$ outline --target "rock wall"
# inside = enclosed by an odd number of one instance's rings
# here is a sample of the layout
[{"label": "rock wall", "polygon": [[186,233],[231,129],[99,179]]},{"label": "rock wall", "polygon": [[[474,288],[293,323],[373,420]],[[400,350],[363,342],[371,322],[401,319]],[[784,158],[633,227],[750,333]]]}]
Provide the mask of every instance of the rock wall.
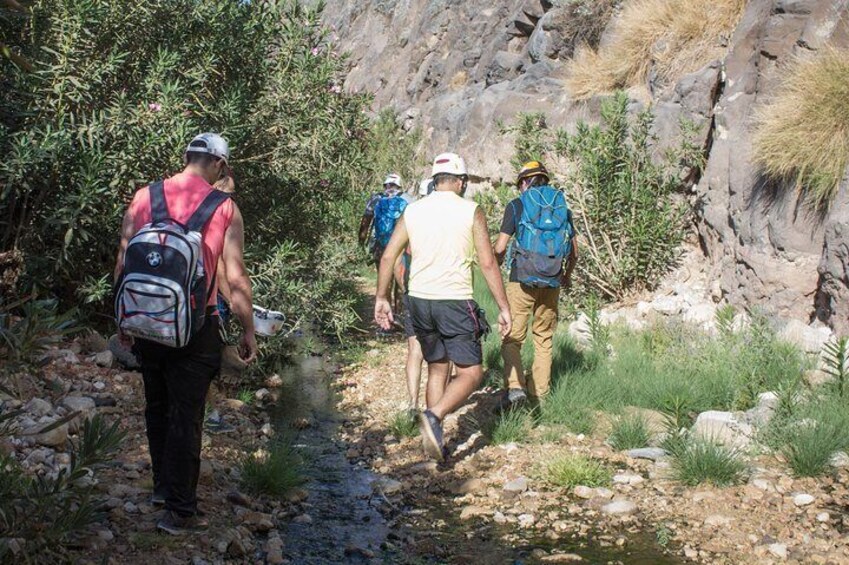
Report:
[{"label": "rock wall", "polygon": [[[849,47],[849,0],[751,0],[729,43],[729,55],[663,89],[649,83],[661,147],[674,145],[681,116],[702,126],[701,135],[709,159],[693,194],[700,242],[726,299],[738,305],[758,305],[779,316],[826,322],[841,331],[849,331],[849,188],[846,181],[830,210],[820,214],[806,205],[792,187],[779,185],[762,177],[751,162],[752,119],[755,107],[775,90],[783,63],[800,51],[817,50],[827,42]],[[374,92],[376,107],[393,106],[410,126],[422,126],[428,154],[450,149],[464,154],[477,177],[494,181],[511,177],[512,138],[501,133],[500,121],[510,122],[519,111],[545,111],[548,126],[570,128],[580,119],[595,119],[600,101],[573,103],[565,87],[566,61],[574,51],[566,32],[565,7],[545,0],[329,0],[325,18],[336,30],[342,48],[351,52],[351,69],[346,88]]]},{"label": "rock wall", "polygon": [[[799,51],[819,49],[827,40],[839,46],[849,46],[846,15],[849,3],[844,0],[751,0],[732,39],[731,50],[724,63],[726,77],[723,92],[714,111],[715,128],[708,164],[698,188],[699,231],[706,251],[721,275],[722,288],[732,302],[762,305],[780,315],[811,319],[817,317],[845,331],[848,302],[846,298],[845,256],[835,244],[844,232],[848,201],[844,199],[835,202],[828,213],[819,213],[808,206],[793,187],[778,184],[762,177],[751,163],[752,117],[755,106],[774,91],[782,64]],[[831,246],[823,252],[826,232],[830,234]],[[818,298],[821,278],[829,282]]]}]

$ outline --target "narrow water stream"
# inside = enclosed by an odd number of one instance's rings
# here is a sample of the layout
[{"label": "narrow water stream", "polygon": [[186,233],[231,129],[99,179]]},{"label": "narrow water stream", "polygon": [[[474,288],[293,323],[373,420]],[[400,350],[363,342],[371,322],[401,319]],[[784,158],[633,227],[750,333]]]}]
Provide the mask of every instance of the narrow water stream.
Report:
[{"label": "narrow water stream", "polygon": [[[305,487],[309,492],[307,512],[310,522],[291,522],[285,537],[285,554],[296,563],[310,564],[353,563],[369,562],[372,555],[378,554],[389,530],[381,514],[373,505],[371,483],[377,476],[365,470],[351,465],[345,456],[345,447],[339,439],[338,429],[342,420],[335,408],[335,401],[330,385],[332,374],[323,357],[305,357],[282,372],[283,385],[279,399],[273,413],[273,420],[279,433],[295,433],[294,445],[304,456],[307,481]],[[303,418],[311,422],[308,428],[294,432],[292,424]]]},{"label": "narrow water stream", "polygon": [[[309,521],[291,521],[285,536],[285,554],[294,564],[385,563],[529,564],[541,562],[540,555],[554,552],[579,554],[585,563],[616,563],[642,565],[672,565],[683,561],[665,554],[651,533],[627,534],[626,548],[608,547],[591,537],[580,542],[534,537],[534,533],[522,534],[494,523],[478,524],[461,521],[449,500],[436,497],[425,498],[425,507],[405,508],[389,522],[377,508],[385,502],[372,494],[371,483],[380,476],[349,463],[345,456],[346,446],[338,437],[343,418],[336,410],[331,384],[332,372],[327,361],[321,357],[305,357],[281,373],[284,384],[272,416],[278,433],[294,433],[294,443],[305,456],[308,497],[306,511]],[[292,424],[302,418],[309,419],[311,427],[294,432]],[[403,547],[403,551],[383,549],[388,539],[391,547]]]}]

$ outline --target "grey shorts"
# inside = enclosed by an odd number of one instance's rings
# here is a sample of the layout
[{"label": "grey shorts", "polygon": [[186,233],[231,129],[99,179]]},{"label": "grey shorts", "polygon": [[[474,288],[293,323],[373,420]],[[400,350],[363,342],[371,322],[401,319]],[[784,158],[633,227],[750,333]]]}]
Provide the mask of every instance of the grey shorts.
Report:
[{"label": "grey shorts", "polygon": [[414,337],[416,335],[413,325],[410,307],[410,299],[409,295],[405,294],[402,297],[403,311],[401,315],[404,332],[406,338]]},{"label": "grey shorts", "polygon": [[413,297],[408,298],[408,309],[414,331],[421,345],[424,358],[427,362],[452,361],[457,365],[469,366],[482,364],[482,340],[489,331],[489,326],[482,311],[474,300],[430,300]]}]

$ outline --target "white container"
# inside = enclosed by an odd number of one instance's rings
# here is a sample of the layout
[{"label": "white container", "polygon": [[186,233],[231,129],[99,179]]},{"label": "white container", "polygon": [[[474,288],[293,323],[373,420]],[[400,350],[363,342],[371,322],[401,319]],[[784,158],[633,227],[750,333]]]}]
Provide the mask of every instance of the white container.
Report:
[{"label": "white container", "polygon": [[267,337],[275,335],[282,329],[285,322],[285,316],[282,312],[268,310],[258,306],[253,306],[253,317],[256,333]]}]

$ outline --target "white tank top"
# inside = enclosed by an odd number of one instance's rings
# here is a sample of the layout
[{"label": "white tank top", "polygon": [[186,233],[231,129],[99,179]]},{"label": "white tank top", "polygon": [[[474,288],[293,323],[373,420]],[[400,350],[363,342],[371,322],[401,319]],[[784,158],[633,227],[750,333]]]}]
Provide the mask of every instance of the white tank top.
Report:
[{"label": "white tank top", "polygon": [[466,300],[473,299],[472,268],[475,252],[473,236],[473,225],[477,203],[462,198],[452,191],[436,191],[427,197],[408,206],[403,214],[410,241],[411,257],[409,295],[418,298],[434,300]]}]

